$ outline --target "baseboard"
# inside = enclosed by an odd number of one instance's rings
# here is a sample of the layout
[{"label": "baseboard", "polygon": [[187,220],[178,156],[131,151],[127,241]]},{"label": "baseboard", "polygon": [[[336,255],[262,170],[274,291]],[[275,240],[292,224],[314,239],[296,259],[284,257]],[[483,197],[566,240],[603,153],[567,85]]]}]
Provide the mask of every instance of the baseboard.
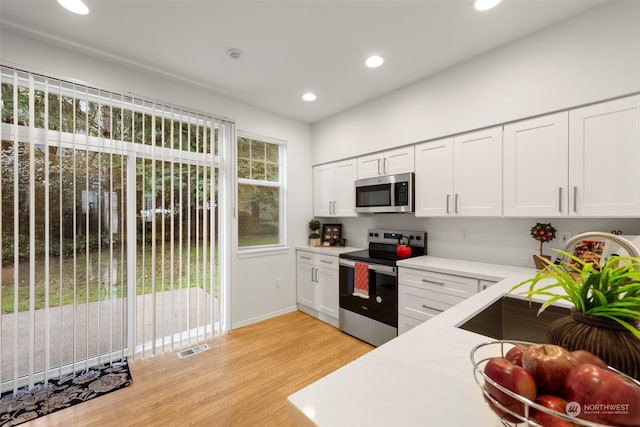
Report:
[{"label": "baseboard", "polygon": [[293,305],[295,306],[288,307],[284,309],[273,312],[268,313],[263,315],[248,319],[237,322],[232,323],[231,329],[235,329],[265,320],[274,317],[292,312],[298,310],[297,306]]}]

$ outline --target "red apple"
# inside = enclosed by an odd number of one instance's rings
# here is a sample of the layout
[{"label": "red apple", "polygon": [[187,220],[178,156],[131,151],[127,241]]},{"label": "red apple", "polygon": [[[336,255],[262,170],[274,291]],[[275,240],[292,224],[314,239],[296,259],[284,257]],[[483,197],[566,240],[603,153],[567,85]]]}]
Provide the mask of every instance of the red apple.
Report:
[{"label": "red apple", "polygon": [[523,355],[523,367],[534,376],[538,389],[541,394],[549,394],[564,397],[565,389],[565,378],[574,367],[578,366],[578,361],[571,355],[569,351],[560,346],[549,344],[536,344],[527,348]]},{"label": "red apple", "polygon": [[609,425],[624,426],[640,426],[640,386],[628,379],[608,369],[604,369],[590,364],[583,364],[573,369],[566,378],[566,392],[567,400],[571,402],[577,402],[580,406],[579,418]]},{"label": "red apple", "polygon": [[581,364],[592,364],[605,369],[609,368],[604,361],[594,354],[588,351],[584,350],[576,350],[571,352],[571,355]]},{"label": "red apple", "polygon": [[519,366],[522,366],[522,359],[524,352],[527,348],[526,346],[522,345],[516,345],[513,347],[506,353],[505,358],[515,364]]},{"label": "red apple", "polygon": [[[487,376],[498,384],[515,393],[523,397],[532,401],[536,399],[536,385],[533,376],[523,368],[516,365],[504,358],[500,358],[496,357],[489,360],[485,366],[484,371]],[[495,386],[485,380],[485,387],[490,396],[497,400],[502,405],[517,414],[524,416],[524,404],[516,399],[508,395]],[[490,403],[493,410],[502,418],[511,422],[521,422],[517,418],[506,413]]]},{"label": "red apple", "polygon": [[[575,427],[575,424],[556,415],[546,412],[540,410],[532,409],[530,413],[530,419],[545,427]],[[557,396],[549,395],[540,395],[536,400],[537,403],[543,406],[559,413],[566,414],[566,409],[567,401]]]}]

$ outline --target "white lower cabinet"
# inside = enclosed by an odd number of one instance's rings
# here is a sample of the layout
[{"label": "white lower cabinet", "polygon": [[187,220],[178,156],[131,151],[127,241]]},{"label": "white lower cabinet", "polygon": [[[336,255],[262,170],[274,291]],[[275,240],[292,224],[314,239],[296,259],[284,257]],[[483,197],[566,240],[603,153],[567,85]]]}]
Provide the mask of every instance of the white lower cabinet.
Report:
[{"label": "white lower cabinet", "polygon": [[398,334],[401,334],[447,309],[476,293],[481,286],[481,282],[492,283],[473,278],[410,268],[400,267],[398,275]]},{"label": "white lower cabinet", "polygon": [[298,307],[303,311],[337,327],[338,323],[339,303],[339,279],[338,256],[325,255],[307,251],[297,250],[296,272],[297,298]]}]

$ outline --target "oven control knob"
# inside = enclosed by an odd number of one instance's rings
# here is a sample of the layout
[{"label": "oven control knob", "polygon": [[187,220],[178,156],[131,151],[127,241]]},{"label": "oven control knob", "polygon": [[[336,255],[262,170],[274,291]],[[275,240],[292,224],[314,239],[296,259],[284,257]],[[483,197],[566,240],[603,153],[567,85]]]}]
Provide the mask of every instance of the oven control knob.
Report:
[{"label": "oven control knob", "polygon": [[378,296],[376,296],[376,302],[378,303],[382,303],[382,297]]}]

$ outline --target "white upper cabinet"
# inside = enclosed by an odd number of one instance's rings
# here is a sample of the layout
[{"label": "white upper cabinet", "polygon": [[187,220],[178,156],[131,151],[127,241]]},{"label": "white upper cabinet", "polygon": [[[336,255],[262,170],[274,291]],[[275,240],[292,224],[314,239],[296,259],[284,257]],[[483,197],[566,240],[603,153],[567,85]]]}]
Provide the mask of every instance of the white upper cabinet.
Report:
[{"label": "white upper cabinet", "polygon": [[502,127],[493,127],[448,138],[416,144],[416,216],[502,216]]},{"label": "white upper cabinet", "polygon": [[334,200],[333,215],[343,217],[356,216],[355,205],[355,181],[357,178],[357,164],[355,159],[339,162],[334,165]]},{"label": "white upper cabinet", "polygon": [[408,146],[369,155],[358,158],[358,179],[370,178],[374,177],[414,172],[414,146]]},{"label": "white upper cabinet", "polygon": [[452,213],[451,208],[451,198],[453,194],[453,138],[450,137],[418,144],[415,147],[415,216],[446,216]]},{"label": "white upper cabinet", "polygon": [[504,127],[504,173],[503,196],[505,216],[548,217],[566,216],[569,210],[568,171],[568,112],[562,112],[509,124]]},{"label": "white upper cabinet", "polygon": [[454,136],[454,180],[453,213],[469,216],[502,216],[502,127],[494,127],[457,136]]},{"label": "white upper cabinet", "polygon": [[313,183],[314,185],[313,193],[314,203],[314,216],[324,217],[333,216],[347,217],[352,216],[356,216],[355,207],[355,187],[354,183],[357,178],[357,164],[355,159],[351,159],[345,161],[337,162],[313,167],[314,179]]},{"label": "white upper cabinet", "polygon": [[569,216],[599,216],[636,217],[640,215],[640,95],[629,97],[579,108],[569,112],[569,167],[570,207]]}]

